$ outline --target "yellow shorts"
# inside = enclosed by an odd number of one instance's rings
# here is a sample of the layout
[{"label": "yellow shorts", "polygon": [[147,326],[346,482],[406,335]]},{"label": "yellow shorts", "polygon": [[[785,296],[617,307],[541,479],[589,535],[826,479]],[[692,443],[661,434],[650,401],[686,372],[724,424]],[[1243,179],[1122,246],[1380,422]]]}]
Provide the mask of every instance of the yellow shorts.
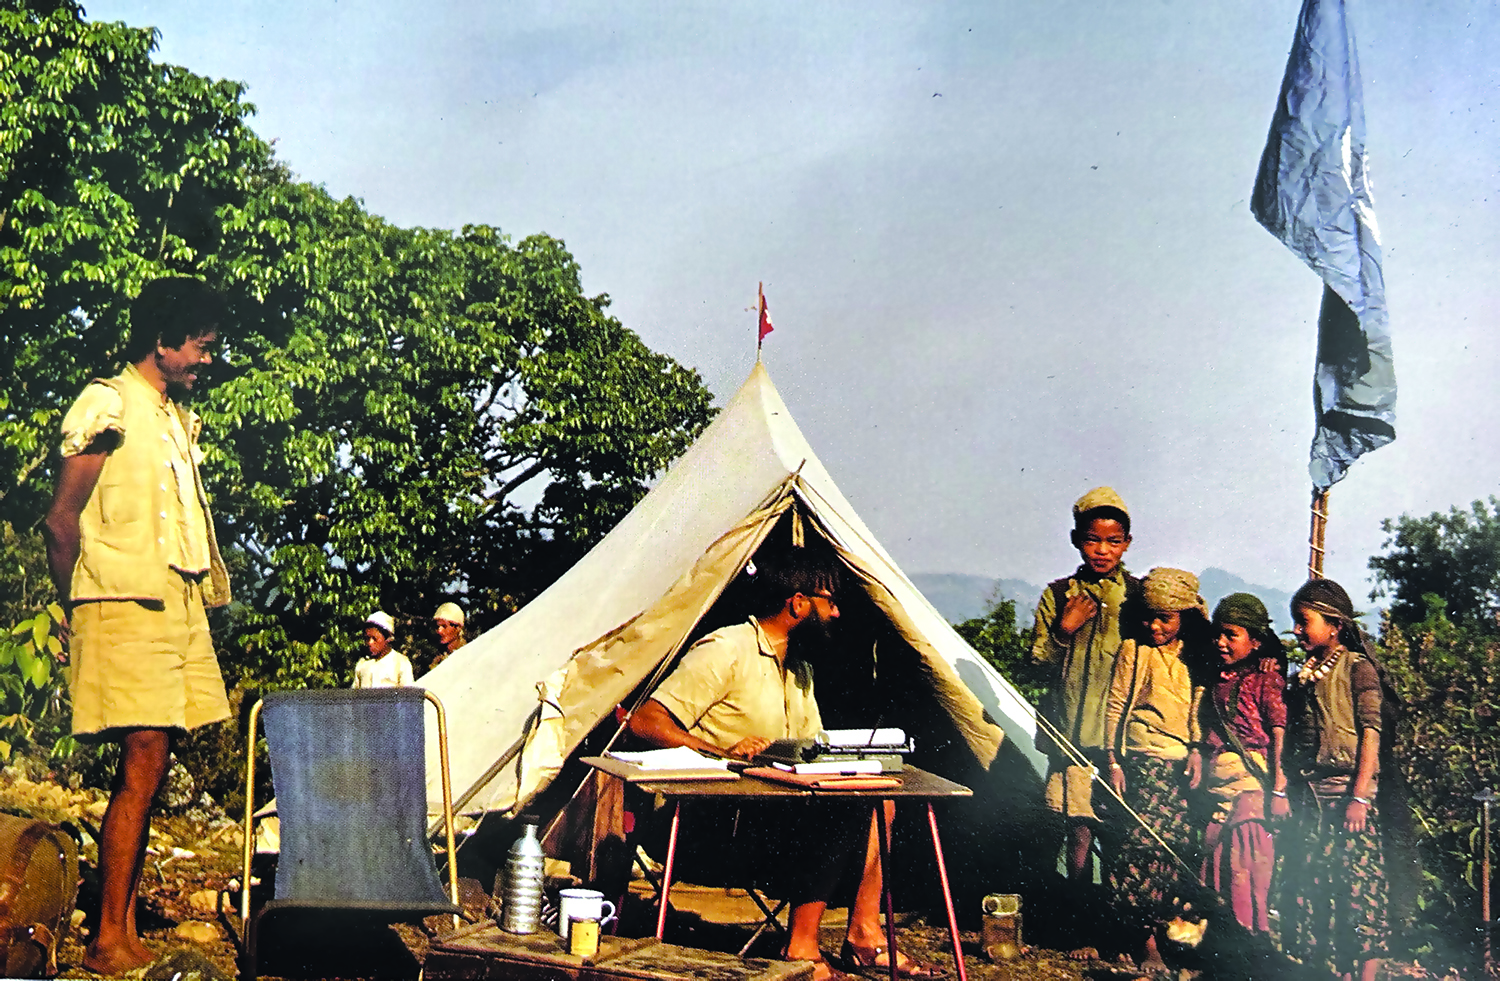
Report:
[{"label": "yellow shorts", "polygon": [[1062,769],[1054,769],[1048,774],[1045,790],[1045,801],[1050,810],[1073,819],[1099,820],[1094,810],[1091,797],[1094,767],[1069,765]]},{"label": "yellow shorts", "polygon": [[224,684],[211,641],[199,583],[174,576],[178,589],[171,590],[160,608],[134,600],[108,600],[80,603],[72,610],[68,678],[73,704],[73,733],[77,736],[99,735],[115,729],[154,728],[188,730],[230,717]]}]

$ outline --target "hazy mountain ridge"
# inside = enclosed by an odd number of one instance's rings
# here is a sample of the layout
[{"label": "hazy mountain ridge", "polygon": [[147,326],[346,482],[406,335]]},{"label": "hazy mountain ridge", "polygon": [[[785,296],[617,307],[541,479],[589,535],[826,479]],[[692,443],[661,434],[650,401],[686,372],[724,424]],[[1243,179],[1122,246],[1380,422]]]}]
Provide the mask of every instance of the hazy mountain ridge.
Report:
[{"label": "hazy mountain ridge", "polygon": [[[981,616],[992,602],[1009,598],[1016,603],[1018,622],[1024,626],[1031,622],[1036,602],[1045,586],[1011,578],[990,578],[974,575],[951,573],[918,573],[910,576],[911,580],[945,618],[954,623]],[[1266,605],[1276,629],[1289,629],[1290,592],[1249,583],[1239,575],[1211,566],[1200,574],[1200,591],[1210,611],[1226,595],[1236,592],[1249,592],[1260,598]]]}]

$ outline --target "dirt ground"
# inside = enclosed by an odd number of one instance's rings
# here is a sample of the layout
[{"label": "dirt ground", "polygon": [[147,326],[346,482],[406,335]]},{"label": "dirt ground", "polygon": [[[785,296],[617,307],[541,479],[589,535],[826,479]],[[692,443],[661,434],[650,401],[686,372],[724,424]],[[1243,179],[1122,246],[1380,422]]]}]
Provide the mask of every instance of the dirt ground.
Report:
[{"label": "dirt ground", "polygon": [[[207,981],[237,977],[238,891],[243,843],[239,826],[209,801],[188,797],[154,819],[139,913],[144,942],[165,960],[140,976],[166,981]],[[262,947],[263,977],[275,978],[278,964],[287,976],[416,978],[433,934],[450,929],[451,919],[437,916],[426,923],[386,927],[298,915],[298,925]],[[98,977],[79,965],[97,903],[93,869],[97,852],[93,841],[106,801],[101,790],[67,788],[10,766],[0,773],[0,811],[61,823],[75,829],[82,840],[79,909],[58,950],[61,978]],[[667,940],[682,945],[735,951],[749,938],[759,914],[743,892],[675,884]],[[968,976],[976,981],[1070,981],[1136,978],[1140,973],[1106,961],[1075,961],[1062,952],[1032,947],[1015,960],[991,964],[983,957],[978,933],[962,934]],[[953,974],[952,950],[946,927],[902,916],[899,933],[902,949]],[[621,914],[620,933],[643,937],[655,928],[648,887],[637,881]],[[830,960],[838,952],[844,929],[843,910],[830,910],[824,921],[823,949]],[[1440,978],[1414,962],[1389,962],[1383,978]],[[470,879],[465,882],[465,906],[472,917],[486,915],[484,888]],[[781,942],[768,933],[749,951],[753,955],[775,958]],[[1217,976],[1210,965],[1199,975],[1185,970],[1179,979]]]}]

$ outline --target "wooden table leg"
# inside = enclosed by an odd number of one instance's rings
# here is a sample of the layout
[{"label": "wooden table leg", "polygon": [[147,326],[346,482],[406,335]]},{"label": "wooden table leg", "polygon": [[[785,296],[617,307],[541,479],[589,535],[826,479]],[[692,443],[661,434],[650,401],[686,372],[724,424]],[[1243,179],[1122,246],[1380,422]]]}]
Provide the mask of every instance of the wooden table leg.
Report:
[{"label": "wooden table leg", "polygon": [[926,806],[929,824],[950,931],[955,959],[958,981],[967,981],[963,951],[950,889],[946,867],[933,805],[929,801]]},{"label": "wooden table leg", "polygon": [[886,818],[886,801],[879,801],[874,808],[878,823],[878,836],[881,865],[882,891],[883,895],[887,928],[887,952],[891,981],[898,981],[897,948],[896,925],[891,888],[891,867],[890,856],[891,844],[889,823]]},{"label": "wooden table leg", "polygon": [[663,938],[665,923],[669,902],[669,891],[672,878],[682,802],[678,800],[675,804],[671,822],[668,846],[664,868],[659,901],[659,909],[655,937],[659,942]]}]

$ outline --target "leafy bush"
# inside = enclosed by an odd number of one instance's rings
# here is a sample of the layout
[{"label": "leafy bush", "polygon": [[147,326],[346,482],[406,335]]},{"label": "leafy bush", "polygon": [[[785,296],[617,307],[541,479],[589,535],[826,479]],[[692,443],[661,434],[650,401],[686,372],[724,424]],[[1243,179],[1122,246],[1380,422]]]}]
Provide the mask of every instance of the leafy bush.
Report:
[{"label": "leafy bush", "polygon": [[997,599],[991,603],[983,615],[955,625],[956,631],[1033,705],[1039,703],[1049,683],[1047,669],[1030,663],[1031,631],[1018,627],[1015,601],[1008,599]]},{"label": "leafy bush", "polygon": [[1396,758],[1408,788],[1423,871],[1409,943],[1418,954],[1429,950],[1452,962],[1479,956],[1458,938],[1472,937],[1479,918],[1479,806],[1472,797],[1481,789],[1496,787],[1500,772],[1500,683],[1500,641],[1473,627],[1455,625],[1447,617],[1445,600],[1430,592],[1424,598],[1427,615],[1404,629],[1387,616],[1382,629],[1383,655],[1393,683],[1405,702],[1396,745]]},{"label": "leafy bush", "polygon": [[16,624],[0,640],[0,760],[9,760],[16,747],[37,742],[52,743],[54,753],[69,753],[75,745],[71,737],[62,735],[67,716],[64,678],[61,670],[63,610],[54,603],[35,615]]}]

